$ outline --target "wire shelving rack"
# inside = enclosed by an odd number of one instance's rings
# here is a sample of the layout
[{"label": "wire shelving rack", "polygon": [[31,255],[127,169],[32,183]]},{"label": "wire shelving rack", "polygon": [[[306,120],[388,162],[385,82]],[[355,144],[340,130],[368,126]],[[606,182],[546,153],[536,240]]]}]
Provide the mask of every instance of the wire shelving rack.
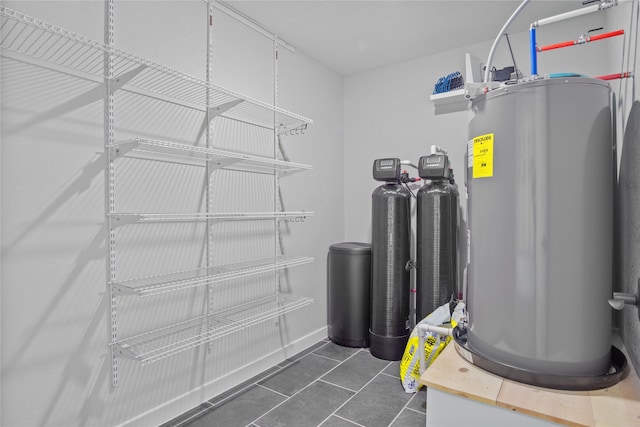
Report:
[{"label": "wire shelving rack", "polygon": [[[278,242],[280,221],[301,222],[315,213],[306,211],[279,211],[276,200],[273,212],[240,212],[212,213],[209,194],[206,213],[141,213],[119,212],[115,210],[115,164],[120,156],[140,155],[144,158],[170,157],[174,161],[206,166],[208,173],[219,168],[274,175],[274,193],[279,194],[279,177],[313,168],[309,165],[277,159],[275,146],[273,158],[213,148],[211,126],[213,118],[220,117],[273,131],[275,145],[280,136],[302,133],[313,120],[277,107],[277,66],[274,65],[275,79],[274,103],[270,104],[214,84],[211,77],[212,40],[210,24],[208,30],[207,79],[203,80],[114,47],[114,25],[113,0],[105,0],[108,6],[105,18],[106,34],[104,43],[4,6],[0,6],[0,54],[6,58],[61,73],[103,86],[105,90],[105,147],[107,166],[105,220],[109,229],[108,252],[107,295],[110,301],[110,335],[108,340],[112,370],[111,387],[118,386],[118,357],[131,358],[144,365],[155,362],[264,321],[274,319],[312,303],[312,299],[279,292],[278,271],[314,262],[314,258],[283,256]],[[274,257],[215,266],[209,253],[207,267],[198,269],[116,281],[116,228],[125,225],[170,222],[206,221],[208,225],[222,221],[250,221],[273,220],[276,228]],[[115,142],[115,94],[118,90],[204,112],[209,124],[207,131],[207,147],[141,137]],[[118,336],[118,320],[116,298],[124,296],[149,297],[193,288],[206,285],[208,296],[207,315],[123,339]],[[276,288],[273,295],[219,311],[211,311],[212,285],[221,282],[266,273],[275,273]],[[212,14],[212,0],[208,0],[208,14]]]}]

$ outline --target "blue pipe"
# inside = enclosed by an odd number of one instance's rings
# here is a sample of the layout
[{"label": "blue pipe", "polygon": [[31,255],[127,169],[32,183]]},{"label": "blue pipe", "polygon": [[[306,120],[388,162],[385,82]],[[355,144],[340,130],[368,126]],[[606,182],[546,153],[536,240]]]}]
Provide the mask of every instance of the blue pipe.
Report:
[{"label": "blue pipe", "polygon": [[537,62],[536,29],[533,25],[530,28],[530,52],[531,72],[531,76],[537,76]]}]

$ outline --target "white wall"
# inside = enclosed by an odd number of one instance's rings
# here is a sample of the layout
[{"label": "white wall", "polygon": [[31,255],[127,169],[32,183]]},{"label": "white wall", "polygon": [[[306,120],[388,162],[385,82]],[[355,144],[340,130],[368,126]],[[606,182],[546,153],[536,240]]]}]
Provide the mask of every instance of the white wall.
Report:
[{"label": "white wall", "polygon": [[[289,315],[279,324],[271,321],[214,341],[210,354],[204,346],[144,367],[131,360],[119,359],[119,386],[112,391],[107,342],[109,338],[106,253],[103,91],[98,85],[3,57],[1,81],[2,106],[1,137],[2,268],[1,331],[2,340],[1,425],[6,426],[39,425],[157,425],[172,418],[256,374],[326,336],[326,276],[324,259],[329,245],[343,238],[342,78],[305,55],[280,50],[279,106],[316,120],[304,135],[283,138],[283,151],[291,161],[315,165],[315,169],[281,179],[282,202],[287,210],[309,210],[317,213],[303,224],[282,224],[284,254],[316,257],[316,263],[291,269],[282,278],[282,290],[314,298],[315,303]],[[116,3],[116,47],[205,79],[207,5],[200,1],[148,2],[120,1]],[[117,163],[116,206],[118,211],[202,212],[205,175],[202,168],[123,158]],[[124,226],[117,230],[117,277],[122,279],[197,267],[205,264],[203,224]],[[218,11],[214,12],[214,74],[216,83],[269,103],[273,102],[271,42]],[[203,144],[203,113],[122,93],[116,93],[115,140],[137,135],[186,143]],[[149,298],[119,297],[117,306],[119,338],[202,314],[205,309],[203,288]],[[273,210],[273,178],[221,171],[214,174],[215,207],[218,211]],[[2,4],[102,41],[104,24],[104,2],[3,2]],[[214,226],[216,262],[232,262],[273,253],[272,225],[249,223]],[[219,146],[265,155],[274,152],[270,134],[217,119],[214,128]],[[259,276],[218,285],[213,303],[221,307],[273,291],[270,277]]]}]

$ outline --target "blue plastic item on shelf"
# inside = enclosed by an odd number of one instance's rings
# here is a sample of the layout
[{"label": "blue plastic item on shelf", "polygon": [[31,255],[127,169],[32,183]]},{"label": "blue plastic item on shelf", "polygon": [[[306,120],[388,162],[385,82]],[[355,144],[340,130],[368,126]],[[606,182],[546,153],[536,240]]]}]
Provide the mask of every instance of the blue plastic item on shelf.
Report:
[{"label": "blue plastic item on shelf", "polygon": [[447,92],[458,89],[464,87],[464,80],[462,75],[459,70],[444,77],[441,77],[436,83],[432,94],[437,94]]}]

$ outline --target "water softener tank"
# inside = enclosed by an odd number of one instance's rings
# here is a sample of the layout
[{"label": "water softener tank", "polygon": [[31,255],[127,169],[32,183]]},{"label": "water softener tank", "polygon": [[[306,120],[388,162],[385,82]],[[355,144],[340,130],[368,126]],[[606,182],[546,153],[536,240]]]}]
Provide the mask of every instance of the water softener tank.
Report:
[{"label": "water softener tank", "polygon": [[428,182],[417,192],[416,279],[416,321],[418,322],[443,304],[450,300],[453,295],[457,297],[458,283],[458,191],[455,185],[451,183],[452,179],[448,155],[438,153],[421,157],[418,164],[419,176]]},{"label": "water softener tank", "polygon": [[400,184],[400,159],[379,159],[374,161],[373,170],[374,179],[386,182],[374,190],[372,197],[372,266],[370,351],[373,356],[386,360],[401,360],[409,336],[410,284],[410,275],[406,265],[410,260],[410,208],[411,196],[409,191]]},{"label": "water softener tank", "polygon": [[607,301],[612,291],[612,229],[614,161],[615,148],[612,136],[612,112],[610,86],[605,82],[590,78],[572,77],[568,78],[534,80],[497,89],[473,100],[467,148],[468,225],[469,251],[467,308],[469,313],[468,346],[477,354],[501,367],[520,372],[519,380],[535,384],[563,388],[553,378],[595,377],[607,373],[611,365],[611,312]]}]

